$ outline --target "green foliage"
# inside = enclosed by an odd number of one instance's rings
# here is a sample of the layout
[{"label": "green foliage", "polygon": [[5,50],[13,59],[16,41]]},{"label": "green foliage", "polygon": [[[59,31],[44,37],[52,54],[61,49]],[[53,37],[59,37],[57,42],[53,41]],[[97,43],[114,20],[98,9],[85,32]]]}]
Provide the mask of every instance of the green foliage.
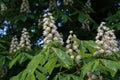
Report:
[{"label": "green foliage", "polygon": [[[90,72],[94,74],[98,77],[98,76],[102,75],[104,79],[102,80],[118,80],[120,75],[119,76],[120,68],[120,52],[116,53],[115,52],[113,56],[105,57],[97,57],[93,56],[94,52],[96,52],[99,48],[97,44],[95,43],[94,39],[96,35],[96,30],[98,26],[98,24],[104,20],[107,21],[108,25],[112,28],[116,30],[117,37],[120,37],[119,34],[120,26],[119,28],[120,23],[120,19],[119,0],[91,0],[89,3],[89,0],[73,0],[73,3],[68,2],[68,5],[65,5],[64,1],[64,0],[50,0],[52,1],[56,1],[53,10],[49,8],[50,4],[50,2],[45,0],[29,0],[30,8],[31,12],[29,13],[20,13],[20,8],[22,1],[23,0],[0,0],[0,6],[4,3],[7,7],[7,9],[2,11],[0,11],[0,80],[87,80],[88,78],[87,73]],[[65,41],[68,35],[69,30],[73,30],[74,32],[77,36],[77,38],[72,38],[72,41],[77,41],[79,45],[80,54],[83,58],[77,63],[72,59],[70,57],[67,53],[66,55],[66,50],[65,45],[58,44],[58,43],[53,41],[49,44],[48,44],[47,48],[43,48],[42,41],[42,37],[43,32],[42,30],[43,26],[42,22],[44,13],[47,13],[45,12],[50,12],[52,13],[56,23],[55,23],[58,28],[58,30],[63,36],[63,40]],[[30,50],[24,51],[25,47],[22,48],[13,53],[9,53],[10,44],[11,40],[14,35],[17,35],[17,37],[20,37],[22,28],[25,28],[23,27],[27,28],[30,34],[32,49]],[[88,23],[84,22],[88,19]],[[41,43],[37,41],[41,39]],[[39,24],[38,20],[39,18],[40,22]],[[66,0],[65,1],[69,1],[70,0]],[[102,3],[102,7],[100,6]],[[39,45],[37,44],[42,43]]]}]

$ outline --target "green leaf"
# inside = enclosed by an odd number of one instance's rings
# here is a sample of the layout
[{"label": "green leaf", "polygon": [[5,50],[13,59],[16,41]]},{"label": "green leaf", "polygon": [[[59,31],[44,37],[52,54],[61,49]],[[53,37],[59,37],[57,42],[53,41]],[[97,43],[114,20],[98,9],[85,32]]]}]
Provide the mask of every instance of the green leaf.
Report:
[{"label": "green leaf", "polygon": [[98,63],[99,65],[99,60],[95,60],[91,61],[83,66],[82,69],[81,74],[80,75],[82,79],[83,79],[87,72],[91,71],[94,72],[94,70],[99,66]]},{"label": "green leaf", "polygon": [[16,16],[13,18],[14,23],[16,23],[21,20],[21,21],[25,22],[27,20],[27,16],[25,14],[21,14]]},{"label": "green leaf", "polygon": [[85,41],[86,48],[90,51],[90,53],[94,54],[93,53],[98,49],[99,49],[98,45],[93,41],[89,40],[91,41]]},{"label": "green leaf", "polygon": [[120,30],[120,29],[119,25],[120,27],[120,22],[117,23],[111,26],[111,28],[117,28],[115,29]]},{"label": "green leaf", "polygon": [[95,41],[89,40],[90,41],[85,41],[85,43],[91,46],[91,47],[99,49],[99,48]]},{"label": "green leaf", "polygon": [[70,21],[72,21],[70,17],[69,16],[65,14],[61,14],[62,16],[63,21],[66,22],[69,20]]},{"label": "green leaf", "polygon": [[33,74],[40,63],[40,62],[44,60],[43,57],[44,56],[40,53],[41,54],[36,55],[30,62],[27,67],[26,70],[28,73]]},{"label": "green leaf", "polygon": [[85,41],[81,41],[80,44],[80,48],[81,56],[84,58],[89,58],[93,55],[90,54],[87,54],[86,52],[87,50],[85,46]]},{"label": "green leaf", "polygon": [[35,75],[33,74],[28,75],[30,74],[28,74],[25,80],[36,80]]},{"label": "green leaf", "polygon": [[21,75],[20,80],[25,80],[25,79],[27,75],[27,70],[25,69]]},{"label": "green leaf", "polygon": [[4,65],[5,63],[5,57],[1,57],[3,58],[0,58],[0,67]]},{"label": "green leaf", "polygon": [[97,25],[98,26],[96,22],[87,14],[81,11],[79,11],[78,21],[81,23],[83,23],[87,18],[91,23],[95,24],[93,26],[95,29]]},{"label": "green leaf", "polygon": [[30,14],[27,14],[26,16],[32,19],[34,19],[34,15]]},{"label": "green leaf", "polygon": [[59,73],[54,77],[54,79],[52,80],[82,80],[80,77],[72,74]]},{"label": "green leaf", "polygon": [[50,74],[51,74],[54,68],[57,61],[57,57],[53,57],[49,60],[48,61],[44,67],[49,73]]},{"label": "green leaf", "polygon": [[7,49],[1,44],[0,44],[0,48]]},{"label": "green leaf", "polygon": [[27,53],[24,54],[27,58],[32,59],[33,57],[33,56]]},{"label": "green leaf", "polygon": [[36,70],[35,73],[37,77],[38,80],[47,80],[46,75],[43,74]]},{"label": "green leaf", "polygon": [[21,19],[24,23],[27,19],[27,17],[25,16],[21,16]]},{"label": "green leaf", "polygon": [[9,79],[11,80],[20,80],[19,77],[20,76],[15,76],[11,78]]},{"label": "green leaf", "polygon": [[[24,80],[26,76],[29,75],[33,75],[35,72],[39,65],[39,64],[43,65],[46,61],[46,57],[45,56],[50,53],[48,52],[47,51],[49,50],[45,51],[47,50],[42,50],[44,51],[41,51],[38,55],[34,56],[32,60],[31,60],[27,66],[27,67],[23,73],[22,76],[21,80]],[[26,79],[30,80],[29,79],[29,78],[28,76]],[[33,78],[34,76],[31,77]]]},{"label": "green leaf", "polygon": [[12,60],[9,64],[9,68],[12,68],[13,64],[14,66],[17,61],[22,55],[23,54],[19,54],[17,57]]},{"label": "green leaf", "polygon": [[16,76],[14,76],[9,79],[11,80],[20,80],[20,78],[22,74],[22,72],[21,72]]},{"label": "green leaf", "polygon": [[73,75],[70,76],[74,79],[72,80],[82,80],[79,76]]},{"label": "green leaf", "polygon": [[73,64],[73,62],[70,58],[65,52],[61,50],[56,48],[52,48],[54,52],[59,59],[61,63],[62,63],[64,67],[69,68],[71,68]]},{"label": "green leaf", "polygon": [[81,23],[83,23],[86,18],[87,20],[87,18],[86,14],[81,11],[79,12],[78,21]]},{"label": "green leaf", "polygon": [[95,59],[94,65],[93,65],[91,70],[93,73],[96,69],[96,67],[97,69],[100,63],[99,59],[97,59],[96,61]]},{"label": "green leaf", "polygon": [[21,57],[20,56],[18,60],[19,64],[22,64],[26,59],[27,61],[26,55],[25,57],[24,53],[20,53],[22,54]]},{"label": "green leaf", "polygon": [[110,69],[109,72],[110,72],[112,77],[114,77],[116,74],[119,68],[118,64],[119,65],[116,61],[107,60],[103,59],[104,60],[101,60],[105,66],[106,67]]}]

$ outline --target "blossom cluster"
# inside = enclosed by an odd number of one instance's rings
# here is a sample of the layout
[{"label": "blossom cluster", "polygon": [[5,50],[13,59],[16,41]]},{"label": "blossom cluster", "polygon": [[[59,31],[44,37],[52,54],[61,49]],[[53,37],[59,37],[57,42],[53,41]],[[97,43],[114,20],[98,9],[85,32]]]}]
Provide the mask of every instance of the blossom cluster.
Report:
[{"label": "blossom cluster", "polygon": [[10,47],[9,53],[16,52],[17,50],[18,44],[18,40],[16,36],[16,34],[12,39]]},{"label": "blossom cluster", "polygon": [[57,4],[55,0],[50,0],[49,5],[49,9],[51,10],[55,9],[55,8]]},{"label": "blossom cluster", "polygon": [[29,1],[27,0],[22,0],[21,8],[20,9],[20,13],[26,12],[24,13],[29,13],[30,11]]},{"label": "blossom cluster", "polygon": [[44,16],[43,23],[43,31],[44,29],[43,34],[44,38],[45,37],[43,41],[44,42],[44,46],[45,46],[49,43],[53,41],[55,41],[59,43],[63,44],[63,40],[61,36],[57,30],[57,28],[55,24],[54,18],[51,13],[48,13],[44,14],[43,18]]},{"label": "blossom cluster", "polygon": [[15,52],[21,48],[22,47],[24,47],[28,49],[31,49],[31,46],[29,38],[30,38],[29,33],[28,33],[26,28],[23,28],[20,40],[20,43],[18,43],[18,40],[16,36],[13,37],[11,43],[9,53],[11,53]]},{"label": "blossom cluster", "polygon": [[1,5],[1,11],[3,11],[7,9],[7,7],[3,2]]},{"label": "blossom cluster", "polygon": [[63,0],[63,3],[66,5],[72,5],[73,4],[73,0]]},{"label": "blossom cluster", "polygon": [[27,49],[31,49],[31,46],[29,38],[30,38],[29,33],[28,33],[26,28],[23,28],[22,33],[20,40],[19,48],[20,47],[26,47]]},{"label": "blossom cluster", "polygon": [[105,22],[102,22],[98,28],[97,32],[98,31],[96,38],[96,42],[100,48],[99,50],[94,53],[94,55],[99,55],[103,56],[112,55],[113,53],[118,51],[119,49],[118,50],[118,45],[116,39],[116,37],[114,33],[114,30],[110,30],[109,28],[105,26]]},{"label": "blossom cluster", "polygon": [[[81,58],[80,51],[78,48],[79,46],[77,42],[78,41],[74,41],[70,40],[74,37],[76,38],[76,35],[72,33],[74,32],[72,31],[68,32],[71,34],[69,35],[67,40],[66,41],[66,53],[68,53],[72,59],[75,59],[75,61],[80,61]],[[74,54],[77,53],[76,55]]]}]

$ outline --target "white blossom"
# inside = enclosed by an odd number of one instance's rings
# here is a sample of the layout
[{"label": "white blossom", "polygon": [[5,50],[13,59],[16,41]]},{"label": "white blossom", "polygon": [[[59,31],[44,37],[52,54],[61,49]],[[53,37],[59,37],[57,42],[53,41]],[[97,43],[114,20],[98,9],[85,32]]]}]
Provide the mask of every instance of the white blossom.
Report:
[{"label": "white blossom", "polygon": [[3,11],[7,9],[7,7],[3,2],[1,5],[1,11]]},{"label": "white blossom", "polygon": [[18,40],[16,36],[15,35],[12,39],[10,47],[9,53],[15,52],[19,49],[17,49],[18,45]]},{"label": "white blossom", "polygon": [[31,46],[29,38],[30,38],[29,33],[28,33],[26,28],[23,28],[20,40],[19,46],[17,47],[25,47],[29,49],[31,49]]},{"label": "white blossom", "polygon": [[[79,46],[77,42],[78,41],[74,41],[70,40],[74,37],[77,38],[75,34],[73,34],[73,31],[69,31],[70,34],[69,35],[66,41],[66,53],[69,54],[72,59],[75,58],[73,59],[77,62],[79,62],[81,58],[80,51],[78,48]],[[77,55],[73,54],[76,53],[77,53]],[[73,56],[75,57],[72,57]]]},{"label": "white blossom", "polygon": [[30,9],[29,1],[27,0],[22,0],[22,3],[20,9],[20,13],[24,13],[23,12],[27,13],[31,12]]},{"label": "white blossom", "polygon": [[54,19],[54,18],[51,13],[47,13],[43,15],[44,19],[43,20],[43,31],[44,29],[43,34],[44,38],[45,37],[43,41],[44,42],[44,46],[45,46],[52,41],[55,41],[59,43],[63,44],[63,38],[62,40],[61,36],[57,30],[57,28],[54,22],[55,22]]},{"label": "white blossom", "polygon": [[63,0],[64,5],[72,5],[73,4],[73,0]]},{"label": "white blossom", "polygon": [[116,39],[116,37],[114,33],[114,30],[110,30],[109,28],[105,26],[105,22],[102,22],[98,28],[97,31],[98,31],[97,35],[95,39],[96,39],[96,42],[100,48],[97,52],[94,53],[94,55],[102,55],[100,56],[112,55],[113,53],[118,51],[118,47],[117,49],[118,45]]}]

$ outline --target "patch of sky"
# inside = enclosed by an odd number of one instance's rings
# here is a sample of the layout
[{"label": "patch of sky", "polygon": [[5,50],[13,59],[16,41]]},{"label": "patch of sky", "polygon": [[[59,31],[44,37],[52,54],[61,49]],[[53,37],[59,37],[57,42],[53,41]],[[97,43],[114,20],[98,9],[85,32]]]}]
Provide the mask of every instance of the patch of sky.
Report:
[{"label": "patch of sky", "polygon": [[44,37],[42,35],[37,41],[36,45],[38,46],[42,46],[43,45],[43,41]]},{"label": "patch of sky", "polygon": [[57,0],[57,6],[60,6],[61,5],[61,1],[59,0]]},{"label": "patch of sky", "polygon": [[7,34],[6,31],[7,33],[8,26],[6,26],[10,24],[10,22],[9,21],[5,21],[4,20],[3,25],[4,23],[3,28],[0,29],[0,37],[1,37]]}]

